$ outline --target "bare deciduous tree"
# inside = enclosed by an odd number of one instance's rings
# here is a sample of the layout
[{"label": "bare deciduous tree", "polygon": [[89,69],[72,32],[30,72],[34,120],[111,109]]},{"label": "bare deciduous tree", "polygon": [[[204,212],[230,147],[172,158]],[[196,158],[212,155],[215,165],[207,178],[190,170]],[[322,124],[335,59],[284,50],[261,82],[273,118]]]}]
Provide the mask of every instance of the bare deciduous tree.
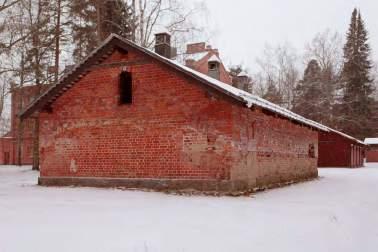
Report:
[{"label": "bare deciduous tree", "polygon": [[314,59],[318,62],[322,70],[331,69],[335,74],[339,74],[341,70],[343,61],[342,38],[340,34],[336,32],[332,32],[328,29],[323,32],[319,33],[315,36],[311,42],[306,45],[304,57],[306,63]]},{"label": "bare deciduous tree", "polygon": [[259,72],[254,77],[256,86],[260,91],[275,87],[282,96],[282,103],[281,105],[287,108],[291,108],[293,99],[293,91],[300,77],[298,63],[299,58],[295,50],[291,45],[287,43],[276,47],[266,46],[262,56],[257,59],[257,63],[260,68]]},{"label": "bare deciduous tree", "polygon": [[181,45],[182,40],[185,40],[185,37],[190,36],[197,32],[203,32],[193,20],[196,15],[201,15],[206,9],[205,5],[202,3],[192,6],[188,6],[187,2],[179,0],[133,0],[135,27],[134,26],[135,41],[143,47],[152,47],[154,40],[153,34],[157,31],[167,29]]}]

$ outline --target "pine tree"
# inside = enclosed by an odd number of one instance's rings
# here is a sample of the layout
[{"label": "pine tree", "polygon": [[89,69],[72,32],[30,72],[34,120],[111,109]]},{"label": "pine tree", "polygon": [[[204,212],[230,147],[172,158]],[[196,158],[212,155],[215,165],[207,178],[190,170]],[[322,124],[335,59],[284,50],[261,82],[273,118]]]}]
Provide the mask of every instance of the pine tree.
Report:
[{"label": "pine tree", "polygon": [[294,91],[294,100],[293,111],[307,118],[317,121],[322,122],[323,115],[322,112],[322,100],[323,96],[322,85],[322,71],[317,61],[312,59],[305,70],[303,80],[301,80],[297,86]]},{"label": "pine tree", "polygon": [[99,22],[101,27],[100,29],[101,31],[99,35],[101,40],[105,39],[112,33],[117,34],[125,38],[130,39],[132,38],[131,34],[133,23],[132,19],[132,15],[133,11],[131,6],[129,6],[127,2],[120,0],[108,0],[103,2],[100,6],[100,19],[96,21]]},{"label": "pine tree", "polygon": [[347,36],[347,41],[344,47],[344,64],[341,78],[343,82],[343,95],[339,109],[340,113],[340,127],[347,133],[357,137],[362,138],[369,136],[370,132],[369,126],[372,114],[373,100],[371,96],[373,92],[373,80],[370,76],[370,71],[372,67],[372,64],[370,60],[370,47],[368,43],[368,34],[360,12],[355,9],[352,14],[351,22]]},{"label": "pine tree", "polygon": [[126,0],[108,0],[104,1],[100,0],[72,0],[70,8],[70,12],[73,19],[72,23],[73,39],[75,46],[73,54],[75,61],[80,61],[93,50],[105,39],[112,33],[115,33],[128,39],[132,38],[132,34],[133,18],[132,9]]}]

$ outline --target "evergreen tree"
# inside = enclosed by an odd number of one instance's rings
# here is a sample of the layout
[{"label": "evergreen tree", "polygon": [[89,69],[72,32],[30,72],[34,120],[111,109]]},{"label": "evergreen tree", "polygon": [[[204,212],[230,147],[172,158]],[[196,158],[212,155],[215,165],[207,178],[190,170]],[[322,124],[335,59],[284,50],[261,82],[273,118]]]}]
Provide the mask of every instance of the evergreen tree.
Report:
[{"label": "evergreen tree", "polygon": [[97,16],[95,5],[97,1],[91,0],[72,0],[70,8],[70,13],[72,17],[72,39],[75,47],[73,53],[74,58],[76,62],[78,62],[95,49],[98,43],[97,34],[97,27],[96,29],[97,21],[96,22]]},{"label": "evergreen tree", "polygon": [[323,101],[323,95],[322,84],[323,74],[321,68],[316,60],[311,60],[305,70],[303,80],[301,80],[294,90],[294,98],[293,111],[307,118],[317,121],[322,122],[323,116],[322,105]]},{"label": "evergreen tree", "polygon": [[131,34],[133,25],[133,14],[132,7],[127,4],[127,1],[119,0],[108,0],[103,2],[100,6],[100,19],[97,21],[101,24],[99,35],[101,40],[106,39],[112,32],[130,40],[132,36]]},{"label": "evergreen tree", "polygon": [[372,64],[370,60],[370,47],[368,43],[368,34],[360,12],[355,9],[352,14],[351,22],[347,37],[347,41],[344,47],[344,64],[341,78],[343,82],[343,95],[339,109],[340,113],[340,127],[347,133],[357,137],[362,138],[369,136],[370,132],[369,126],[372,114],[373,100],[371,96],[373,92],[373,80],[370,76],[370,71],[372,67]]},{"label": "evergreen tree", "polygon": [[129,39],[132,38],[133,14],[131,6],[124,0],[108,0],[104,1],[98,0],[72,0],[70,8],[70,12],[73,19],[72,23],[73,39],[75,46],[73,54],[76,61],[79,61],[89,54],[93,50],[105,39],[112,33],[115,33]]}]

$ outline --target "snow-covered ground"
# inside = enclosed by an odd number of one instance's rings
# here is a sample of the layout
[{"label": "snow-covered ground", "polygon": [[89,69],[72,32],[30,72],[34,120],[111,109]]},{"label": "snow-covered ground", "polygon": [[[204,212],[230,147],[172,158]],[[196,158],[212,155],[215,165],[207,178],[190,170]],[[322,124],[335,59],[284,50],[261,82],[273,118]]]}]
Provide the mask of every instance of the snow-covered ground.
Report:
[{"label": "snow-covered ground", "polygon": [[0,252],[26,251],[31,252],[52,251],[56,252],[67,251],[102,251],[142,252],[159,251],[163,252],[204,251],[278,251],[351,252],[359,251],[370,252],[377,251],[378,245],[378,164],[370,164],[368,168],[358,169],[321,169],[319,180],[264,192],[251,197],[229,198],[231,197],[177,196],[156,193],[125,191],[109,189],[75,188],[44,188],[36,185],[38,174],[27,167],[20,168],[0,166]]}]

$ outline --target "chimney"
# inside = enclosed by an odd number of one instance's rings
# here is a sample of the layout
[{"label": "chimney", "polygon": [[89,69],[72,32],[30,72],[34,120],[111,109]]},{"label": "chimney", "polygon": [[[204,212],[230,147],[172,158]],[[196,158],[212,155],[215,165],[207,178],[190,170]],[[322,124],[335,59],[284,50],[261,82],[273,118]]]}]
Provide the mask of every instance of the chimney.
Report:
[{"label": "chimney", "polygon": [[245,72],[243,71],[236,76],[234,76],[232,82],[233,82],[233,86],[240,89],[250,93],[252,92],[250,84],[250,80],[248,74]]},{"label": "chimney", "polygon": [[167,31],[163,31],[165,32],[162,32],[155,34],[155,52],[160,55],[169,59],[170,59],[175,55],[173,55],[175,50],[171,48],[171,34]]},{"label": "chimney", "polygon": [[213,78],[219,80],[220,80],[220,68],[221,60],[215,55],[213,55],[208,61],[208,75]]},{"label": "chimney", "polygon": [[207,51],[206,50],[206,43],[204,42],[199,42],[201,43],[196,43],[188,44],[187,47],[187,52],[185,53],[189,54],[193,54],[203,52]]}]

